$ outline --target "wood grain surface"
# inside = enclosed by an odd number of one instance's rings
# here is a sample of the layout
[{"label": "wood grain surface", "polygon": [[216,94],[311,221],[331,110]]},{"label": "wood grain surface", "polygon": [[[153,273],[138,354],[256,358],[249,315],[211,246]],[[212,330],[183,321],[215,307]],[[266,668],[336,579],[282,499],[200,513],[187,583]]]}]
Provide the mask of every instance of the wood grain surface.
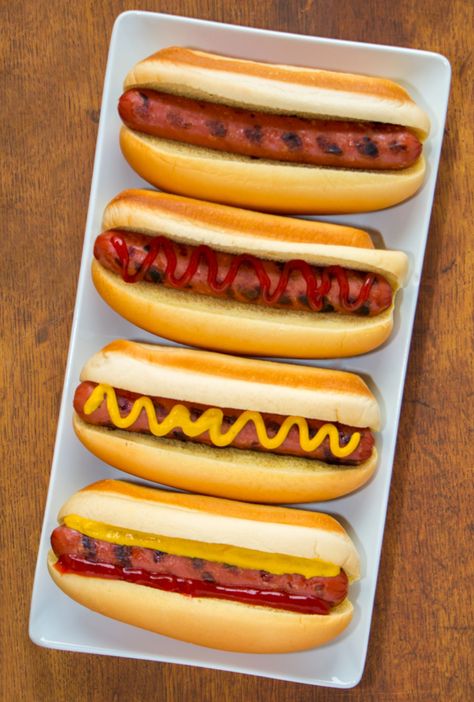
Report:
[{"label": "wood grain surface", "polygon": [[[3,224],[1,278],[2,459],[0,471],[2,508],[0,665],[2,701],[101,701],[226,702],[262,700],[300,702],[347,699],[356,701],[455,700],[474,699],[472,668],[472,499],[472,339],[473,265],[472,202],[473,117],[471,52],[474,3],[469,0],[365,0],[178,0],[174,2],[30,0],[18,3],[0,1],[2,79],[1,162],[1,213]],[[28,638],[28,618],[35,561],[48,482],[82,247],[107,50],[114,18],[126,9],[146,9],[297,33],[418,48],[444,53],[453,65],[451,100],[410,359],[366,672],[359,687],[346,692],[189,667],[38,649]]]}]

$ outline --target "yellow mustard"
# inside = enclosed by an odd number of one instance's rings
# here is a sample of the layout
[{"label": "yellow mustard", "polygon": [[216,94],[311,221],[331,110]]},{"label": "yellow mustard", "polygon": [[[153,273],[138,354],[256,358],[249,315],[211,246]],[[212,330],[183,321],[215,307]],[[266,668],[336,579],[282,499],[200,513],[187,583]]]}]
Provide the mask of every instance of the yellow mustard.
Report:
[{"label": "yellow mustard", "polygon": [[274,437],[268,437],[263,418],[259,412],[248,410],[241,413],[229,429],[222,434],[221,430],[224,414],[220,408],[210,408],[194,421],[190,418],[189,408],[177,403],[165,418],[159,423],[152,401],[149,397],[140,397],[135,401],[129,414],[125,417],[121,417],[114,387],[107,384],[98,384],[86,402],[83,411],[87,415],[95,411],[106,397],[107,408],[111,421],[117,428],[126,429],[135,423],[143,409],[145,410],[152,435],[163,437],[179,426],[186,436],[193,438],[207,432],[214,446],[222,447],[229,446],[249,421],[254,423],[259,441],[263,447],[273,451],[283,444],[293,426],[298,426],[301,448],[306,452],[314,451],[329,437],[330,450],[335,457],[344,458],[350,455],[359,445],[361,436],[359,432],[354,432],[346,446],[340,446],[338,430],[333,424],[327,423],[320,427],[314,438],[310,438],[308,424],[305,418],[293,416],[287,416]]},{"label": "yellow mustard", "polygon": [[224,544],[202,542],[141,532],[114,526],[95,521],[72,514],[65,517],[63,524],[91,538],[98,539],[120,545],[148,548],[179,556],[183,556],[224,563],[242,568],[263,570],[276,574],[300,574],[308,578],[317,576],[332,577],[339,575],[340,570],[339,566],[321,560],[274,553],[270,553]]}]

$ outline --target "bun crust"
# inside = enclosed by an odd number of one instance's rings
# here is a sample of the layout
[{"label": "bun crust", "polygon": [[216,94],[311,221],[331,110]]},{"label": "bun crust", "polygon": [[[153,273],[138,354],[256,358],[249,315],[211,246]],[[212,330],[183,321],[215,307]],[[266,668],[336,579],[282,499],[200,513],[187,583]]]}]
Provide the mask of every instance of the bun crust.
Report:
[{"label": "bun crust", "polygon": [[380,413],[376,399],[360,377],[348,372],[305,366],[242,358],[198,350],[118,340],[109,344],[89,359],[81,373],[81,380],[109,384],[115,387],[146,395],[200,403],[213,406],[300,416],[328,421],[336,421],[356,427],[370,427],[377,431],[380,427]]},{"label": "bun crust", "polygon": [[411,197],[422,185],[425,172],[425,160],[421,156],[414,165],[402,171],[371,171],[325,168],[253,159],[171,141],[139,133],[123,126],[120,133],[120,145],[124,156],[131,166],[142,178],[158,188],[182,195],[267,212],[302,214],[328,214],[364,212],[387,208]]},{"label": "bun crust", "polygon": [[257,250],[261,250],[270,257],[276,254],[283,256],[295,247],[303,252],[310,251],[318,244],[373,249],[374,245],[368,233],[358,228],[324,222],[294,218],[285,218],[268,214],[257,213],[243,209],[231,208],[214,203],[182,197],[147,189],[131,189],[120,192],[104,209],[103,229],[122,228],[131,229],[151,235],[159,231],[184,242],[218,245],[226,251],[231,246],[226,240],[232,240],[232,250],[247,251],[252,245]]},{"label": "bun crust", "polygon": [[[157,286],[151,287],[145,283],[127,284],[118,276],[102,267],[94,260],[92,266],[92,278],[97,291],[110,306],[130,322],[159,336],[190,345],[195,345],[212,350],[247,355],[274,356],[294,358],[328,358],[352,356],[368,352],[378,347],[388,339],[393,327],[393,305],[377,317],[365,317],[297,312],[290,314],[284,311],[242,304],[224,299],[203,296]],[[228,324],[231,318],[235,324]]]},{"label": "bun crust", "polygon": [[303,615],[262,607],[252,607],[236,602],[208,598],[195,598],[120,581],[108,580],[71,574],[62,574],[54,567],[55,557],[51,552],[48,559],[48,567],[51,577],[61,590],[81,604],[101,614],[153,632],[203,646],[231,651],[254,653],[279,653],[301,650],[321,645],[337,636],[349,625],[354,607],[346,600],[328,615]]}]

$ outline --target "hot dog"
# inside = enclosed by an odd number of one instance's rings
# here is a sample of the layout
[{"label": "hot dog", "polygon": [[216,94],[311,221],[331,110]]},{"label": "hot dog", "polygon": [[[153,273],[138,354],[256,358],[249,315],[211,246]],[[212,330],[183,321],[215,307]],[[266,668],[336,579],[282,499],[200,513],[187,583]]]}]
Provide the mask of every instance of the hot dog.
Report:
[{"label": "hot dog", "polygon": [[314,120],[253,112],[150,90],[134,88],[129,90],[122,95],[119,102],[119,113],[125,124],[133,130],[154,136],[218,150],[252,157],[322,166],[383,170],[401,170],[414,164],[422,153],[422,144],[414,134],[399,126],[334,120]]},{"label": "hot dog", "polygon": [[380,427],[379,409],[374,396],[358,376],[345,372],[246,359],[190,349],[116,341],[95,354],[84,366],[74,398],[74,430],[85,446],[101,459],[124,471],[152,481],[191,491],[242,500],[266,502],[300,502],[331,499],[355,490],[366,482],[375,470],[377,456],[373,432]]},{"label": "hot dog", "polygon": [[178,47],[171,47],[162,50],[137,64],[127,75],[119,105],[119,113],[125,125],[121,133],[121,146],[126,159],[141,176],[162,189],[184,195],[265,211],[303,213],[358,212],[384,208],[402,201],[414,194],[422,184],[425,170],[421,144],[431,129],[428,118],[399,84],[381,78],[241,60]]},{"label": "hot dog", "polygon": [[119,481],[106,480],[91,485],[72,496],[61,509],[58,518],[60,525],[52,533],[48,565],[52,578],[64,592],[80,603],[102,614],[151,631],[205,646],[235,651],[270,653],[294,651],[321,645],[338,635],[350,623],[353,608],[347,597],[349,583],[359,578],[359,557],[351,539],[337,521],[326,514],[249,504],[200,496],[167,492]]},{"label": "hot dog", "polygon": [[96,289],[114,309],[129,320],[153,333],[184,343],[233,353],[289,357],[338,357],[364,353],[380,345],[389,337],[393,324],[394,297],[406,274],[407,258],[403,252],[375,250],[367,233],[353,228],[324,223],[277,217],[146,190],[129,190],[118,195],[106,208],[103,221],[104,232],[95,241],[92,274]]}]

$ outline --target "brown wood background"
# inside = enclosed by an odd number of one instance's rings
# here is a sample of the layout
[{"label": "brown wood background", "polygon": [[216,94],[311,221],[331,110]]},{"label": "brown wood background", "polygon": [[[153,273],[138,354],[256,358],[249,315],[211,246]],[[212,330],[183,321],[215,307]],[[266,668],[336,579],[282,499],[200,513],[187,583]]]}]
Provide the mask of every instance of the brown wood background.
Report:
[{"label": "brown wood background", "polygon": [[[319,0],[178,0],[174,2],[30,0],[19,3],[0,1],[1,96],[2,118],[0,126],[2,253],[1,274],[2,460],[0,466],[2,512],[0,665],[2,670],[0,700],[59,702],[63,700],[200,702],[340,700],[343,696],[355,701],[454,700],[474,699],[472,668],[467,664],[472,651],[472,444],[471,416],[467,409],[472,396],[472,184],[473,134],[471,51],[474,3],[470,0]],[[144,9],[299,33],[420,48],[445,53],[453,67],[452,95],[409,367],[366,673],[358,689],[344,692],[189,667],[43,650],[29,642],[27,630],[34,564],[48,482],[81,253],[108,44],[115,15],[127,9]]]}]

